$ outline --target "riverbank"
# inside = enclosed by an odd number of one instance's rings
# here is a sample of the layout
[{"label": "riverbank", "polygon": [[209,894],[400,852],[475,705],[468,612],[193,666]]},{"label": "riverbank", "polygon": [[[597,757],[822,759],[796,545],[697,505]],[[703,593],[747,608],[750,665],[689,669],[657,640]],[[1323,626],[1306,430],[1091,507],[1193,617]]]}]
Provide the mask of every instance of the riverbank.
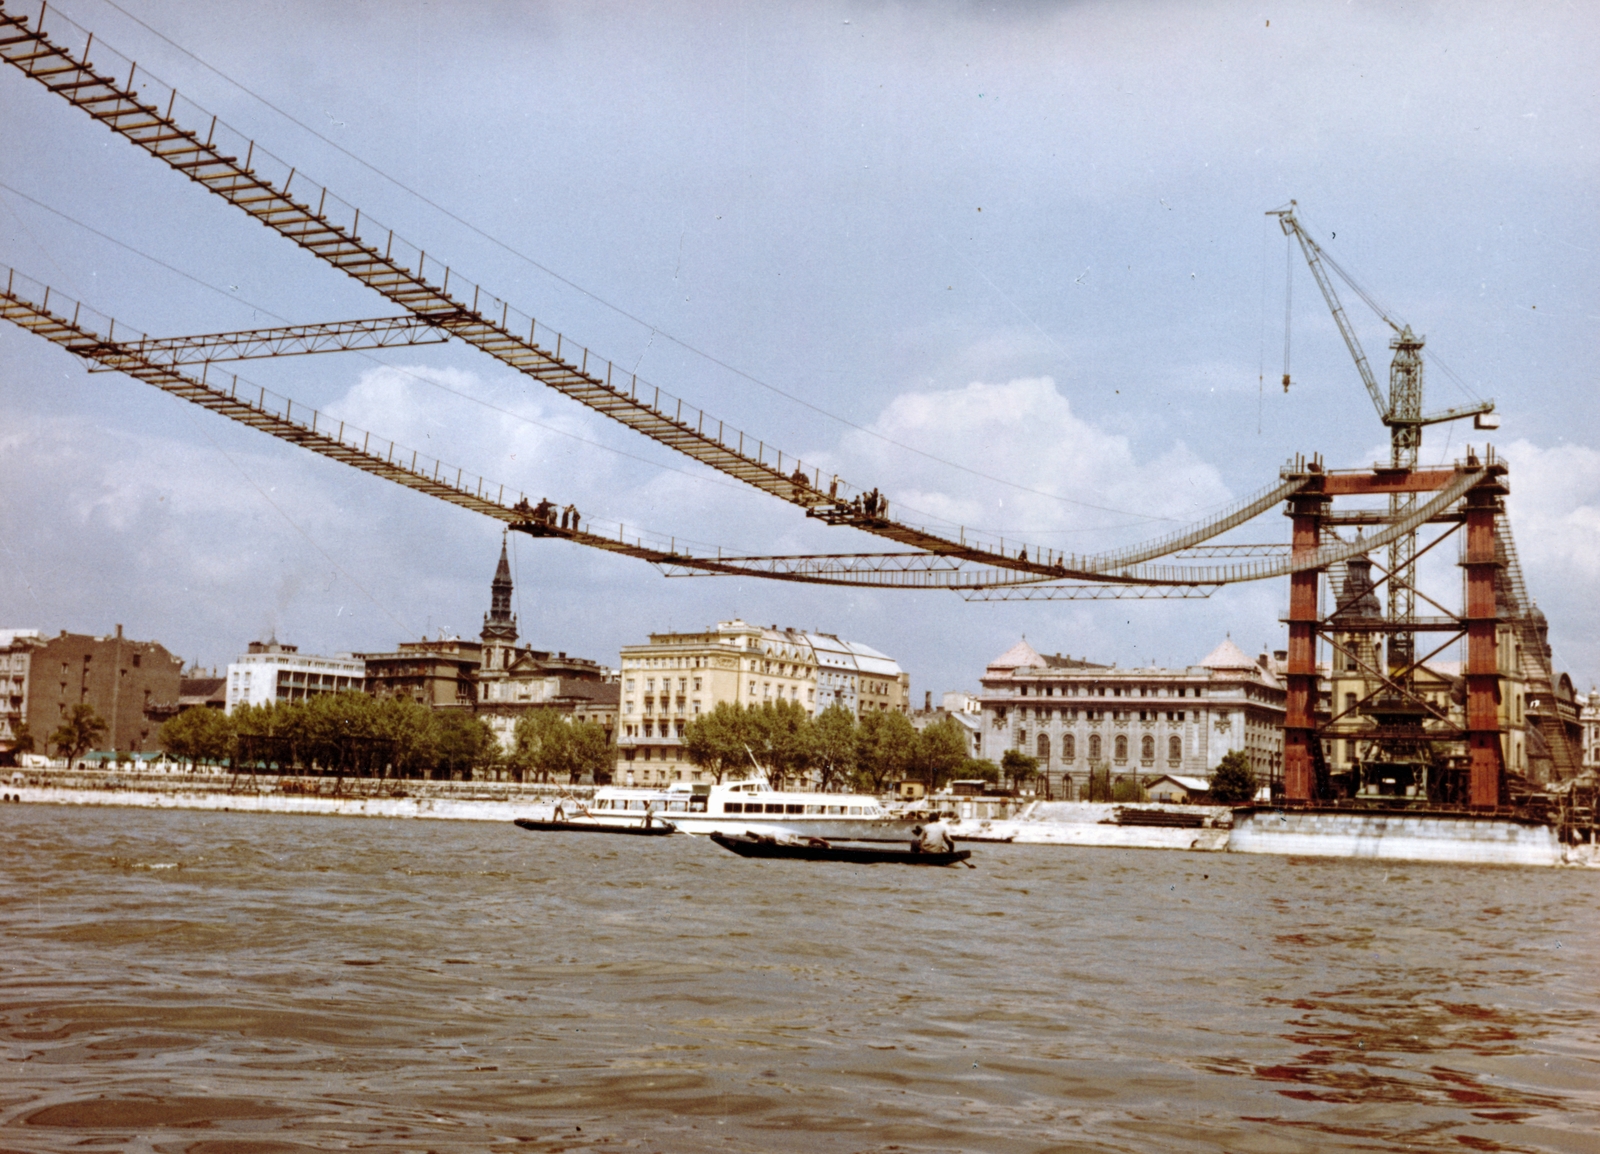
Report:
[{"label": "riverbank", "polygon": [[[1071,847],[1139,849],[1545,867],[1572,866],[1600,868],[1600,844],[1563,845],[1552,826],[1523,819],[1456,814],[1332,812],[1246,808],[1038,801],[1007,818],[959,820],[952,825],[957,840]],[[531,783],[303,778],[49,770],[31,770],[11,776],[3,795],[24,803],[275,814],[510,823],[517,817],[544,816],[559,798],[590,798],[594,787]]]},{"label": "riverbank", "polygon": [[4,792],[26,803],[206,810],[232,812],[503,822],[527,816],[553,805],[558,798],[592,797],[593,787],[522,783],[352,779],[343,781],[317,777],[253,777],[245,775],[102,772],[78,770],[29,770],[4,787]]}]

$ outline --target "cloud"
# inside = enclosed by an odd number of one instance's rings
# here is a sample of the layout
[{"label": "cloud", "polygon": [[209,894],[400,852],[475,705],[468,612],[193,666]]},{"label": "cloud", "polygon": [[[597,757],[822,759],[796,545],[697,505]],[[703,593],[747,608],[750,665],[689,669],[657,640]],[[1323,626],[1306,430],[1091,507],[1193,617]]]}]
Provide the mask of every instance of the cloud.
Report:
[{"label": "cloud", "polygon": [[[877,437],[854,431],[845,434],[834,453],[853,477],[872,478],[908,520],[921,518],[1063,547],[1066,541],[1090,542],[1097,531],[1137,529],[1147,536],[1229,500],[1230,494],[1217,471],[1178,441],[1154,458],[1139,459],[1126,436],[1113,433],[1078,415],[1051,377],[1025,377],[998,383],[975,381],[955,389],[904,392],[893,399],[869,428]],[[972,471],[959,473],[942,462],[955,462]],[[897,446],[915,445],[925,456]]]}]

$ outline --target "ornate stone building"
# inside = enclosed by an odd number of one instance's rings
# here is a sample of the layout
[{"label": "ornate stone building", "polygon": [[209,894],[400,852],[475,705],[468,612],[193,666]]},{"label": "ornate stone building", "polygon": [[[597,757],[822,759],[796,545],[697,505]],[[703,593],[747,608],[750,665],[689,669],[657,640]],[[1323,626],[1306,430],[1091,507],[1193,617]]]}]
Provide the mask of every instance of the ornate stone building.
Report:
[{"label": "ornate stone building", "polygon": [[893,659],[869,647],[826,634],[757,626],[735,619],[698,632],[650,634],[648,644],[623,648],[621,655],[622,695],[616,780],[644,785],[677,780],[703,781],[703,775],[679,753],[686,724],[723,701],[746,706],[778,701],[796,702],[813,716],[837,703],[858,716],[875,711],[907,712],[911,680]]},{"label": "ornate stone building", "polygon": [[1281,781],[1285,689],[1269,656],[1251,659],[1226,638],[1200,664],[1179,669],[1113,667],[1069,657],[1041,655],[1023,640],[989,664],[981,681],[981,757],[998,763],[1007,749],[1016,749],[1038,758],[1042,777],[1040,792],[1057,799],[1076,800],[1086,787],[1091,769],[1119,778],[1152,778],[1164,774],[1208,777],[1229,750],[1244,750],[1263,785]]},{"label": "ornate stone building", "polygon": [[481,663],[476,670],[476,711],[494,731],[502,749],[508,752],[515,746],[515,722],[530,710],[553,709],[575,720],[598,722],[605,730],[609,741],[615,737],[617,720],[618,687],[614,678],[592,660],[518,646],[518,622],[512,611],[513,585],[505,541],[491,585],[491,603],[480,634]]}]

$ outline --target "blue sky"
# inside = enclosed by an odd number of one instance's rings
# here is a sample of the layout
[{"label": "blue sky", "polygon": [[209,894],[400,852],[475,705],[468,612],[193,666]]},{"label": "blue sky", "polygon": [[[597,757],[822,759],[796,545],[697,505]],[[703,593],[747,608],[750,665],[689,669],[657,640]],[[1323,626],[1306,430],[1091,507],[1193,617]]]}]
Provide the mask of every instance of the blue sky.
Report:
[{"label": "blue sky", "polygon": [[[1557,663],[1585,688],[1600,677],[1600,405],[1596,393],[1596,17],[1581,7],[1532,4],[665,4],[271,4],[63,0],[59,9],[180,91],[519,307],[712,413],[914,509],[1080,552],[1158,535],[1266,484],[1296,451],[1352,467],[1387,456],[1386,438],[1308,274],[1264,212],[1296,197],[1317,241],[1428,341],[1430,408],[1493,396],[1505,422],[1493,439],[1511,464],[1511,514],[1532,592],[1550,616]],[[499,545],[497,525],[279,444],[113,374],[87,374],[71,356],[8,325],[0,333],[0,626],[128,632],[217,666],[269,631],[312,652],[379,650],[424,631],[478,632]],[[8,66],[0,79],[0,260],[153,334],[389,315],[395,309],[176,175]],[[828,590],[718,578],[667,580],[640,563],[523,539],[514,550],[525,640],[607,661],[651,631],[742,618],[836,632],[899,657],[920,692],[974,686],[985,662],[1025,634],[1037,648],[1129,664],[1194,662],[1228,632],[1248,652],[1282,645],[1283,582],[1231,588],[1204,602],[968,604],[949,594]],[[456,345],[250,363],[249,379],[520,488],[564,495],[587,513],[750,552],[879,550],[873,539],[808,523],[793,508],[737,487]],[[1346,295],[1371,360],[1386,377],[1387,329]],[[1430,432],[1423,459],[1446,460],[1486,436],[1463,427]],[[1282,393],[1286,268],[1293,266],[1292,391]],[[1282,540],[1275,515],[1244,536]]]}]

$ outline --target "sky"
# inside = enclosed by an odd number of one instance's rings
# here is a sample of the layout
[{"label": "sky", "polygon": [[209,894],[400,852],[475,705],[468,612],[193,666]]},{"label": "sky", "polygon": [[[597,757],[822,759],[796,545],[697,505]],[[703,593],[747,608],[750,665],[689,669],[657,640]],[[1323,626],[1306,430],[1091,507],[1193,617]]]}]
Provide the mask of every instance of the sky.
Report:
[{"label": "sky", "polygon": [[[1387,436],[1308,272],[1267,213],[1294,198],[1309,232],[1386,310],[1427,337],[1427,409],[1493,398],[1504,423],[1493,435],[1460,423],[1428,430],[1423,461],[1448,461],[1489,437],[1510,466],[1509,514],[1531,591],[1549,617],[1556,664],[1585,691],[1600,675],[1600,401],[1597,45],[1600,16],[1582,4],[1012,3],[278,3],[63,0],[54,7],[154,76],[524,312],[770,444],[885,495],[906,519],[949,520],[1039,546],[1085,552],[1161,536],[1271,483],[1297,452],[1346,468],[1388,459]],[[271,634],[310,653],[373,652],[422,635],[478,634],[501,544],[500,525],[244,429],[115,373],[91,373],[61,348],[0,325],[0,627],[106,633],[116,626],[211,668]],[[0,262],[152,335],[393,315],[397,309],[127,143],[9,65],[0,70]],[[836,633],[896,657],[921,695],[976,687],[986,663],[1024,636],[1038,649],[1127,666],[1196,663],[1226,634],[1249,653],[1284,647],[1285,579],[1228,587],[1205,601],[967,603],[952,593],[834,589],[720,577],[666,579],[645,563],[526,537],[511,543],[523,642],[615,664],[620,646],[733,618]],[[746,553],[882,551],[885,543],[847,528],[827,529],[456,344],[244,363],[241,377],[520,490],[574,502],[586,515]],[[1344,301],[1381,382],[1387,379],[1389,327],[1348,291]],[[1450,545],[1426,574],[1453,604],[1461,583]],[[1272,512],[1233,539],[1285,541],[1285,519]]]}]

